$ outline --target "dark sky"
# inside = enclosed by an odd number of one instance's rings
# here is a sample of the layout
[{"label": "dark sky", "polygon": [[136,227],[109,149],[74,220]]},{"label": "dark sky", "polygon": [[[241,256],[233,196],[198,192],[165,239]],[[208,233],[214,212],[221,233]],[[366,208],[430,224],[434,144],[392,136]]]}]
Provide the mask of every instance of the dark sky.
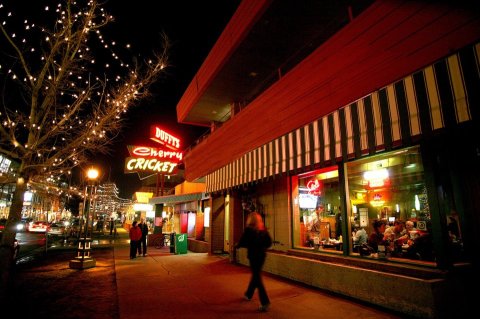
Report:
[{"label": "dark sky", "polygon": [[[99,154],[91,162],[102,170],[102,181],[115,182],[120,190],[120,197],[131,198],[133,192],[142,186],[138,174],[124,174],[124,161],[128,156],[127,145],[155,144],[149,140],[149,129],[152,124],[158,125],[183,141],[183,148],[188,148],[199,137],[209,130],[205,127],[177,124],[176,105],[238,6],[241,0],[137,0],[133,1],[119,0],[99,0],[106,12],[114,17],[114,21],[100,30],[107,44],[117,43],[114,49],[103,49],[103,45],[91,49],[95,60],[108,58],[107,62],[115,62],[110,56],[112,51],[119,54],[121,60],[131,64],[134,58],[139,62],[149,58],[161,48],[163,32],[169,38],[170,46],[169,55],[169,65],[163,75],[150,89],[151,97],[130,108],[126,115],[124,128],[114,140],[111,153],[106,156]],[[31,31],[24,31],[24,21],[34,22],[39,30],[41,25],[52,27],[51,18],[58,16],[56,12],[57,5],[66,1],[50,0],[35,1],[21,0],[4,0],[1,4],[2,17],[8,20],[8,30],[18,31],[18,38]],[[3,46],[0,50],[1,57],[9,57],[8,52],[3,52]],[[82,5],[88,0],[80,0],[78,5]],[[6,17],[9,12],[13,12],[11,19]],[[130,50],[125,48],[125,44],[131,44]],[[101,56],[102,52],[107,52],[106,56]]]},{"label": "dark sky", "polygon": [[105,170],[104,179],[116,183],[120,190],[120,196],[124,198],[130,198],[133,193],[141,184],[137,174],[123,174],[124,159],[129,155],[126,146],[149,141],[149,129],[151,124],[156,124],[163,127],[174,135],[183,139],[183,144],[185,148],[191,145],[198,137],[207,132],[208,128],[177,124],[176,106],[186,88],[201,65],[233,14],[240,1],[236,0],[220,0],[198,1],[177,0],[159,1],[145,0],[127,1],[111,0],[105,4],[106,10],[114,16],[115,20],[109,27],[109,31],[114,41],[131,43],[134,51],[143,54],[149,54],[157,48],[161,42],[161,33],[165,32],[171,43],[171,47],[169,55],[170,64],[165,75],[151,88],[152,96],[131,109],[127,114],[125,127],[115,141],[112,154],[108,157],[100,156],[96,159],[102,162],[101,167]]}]

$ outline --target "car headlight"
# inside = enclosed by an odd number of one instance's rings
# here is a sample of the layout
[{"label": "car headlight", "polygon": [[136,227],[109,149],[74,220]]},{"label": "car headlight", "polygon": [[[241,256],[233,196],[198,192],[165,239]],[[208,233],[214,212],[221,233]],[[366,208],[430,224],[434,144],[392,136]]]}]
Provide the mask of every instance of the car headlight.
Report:
[{"label": "car headlight", "polygon": [[20,231],[24,229],[24,225],[21,223],[17,224],[16,227],[17,231]]}]

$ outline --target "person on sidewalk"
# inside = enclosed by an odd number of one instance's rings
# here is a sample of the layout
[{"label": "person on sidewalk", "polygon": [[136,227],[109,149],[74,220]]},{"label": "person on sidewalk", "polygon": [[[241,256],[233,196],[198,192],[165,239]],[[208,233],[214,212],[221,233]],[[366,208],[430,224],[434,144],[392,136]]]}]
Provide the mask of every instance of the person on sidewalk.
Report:
[{"label": "person on sidewalk", "polygon": [[266,257],[266,250],[272,245],[272,239],[263,222],[261,215],[253,210],[247,217],[246,228],[242,235],[237,247],[243,247],[247,248],[247,257],[249,261],[251,272],[251,278],[247,289],[244,295],[245,300],[251,300],[255,290],[257,287],[261,306],[260,304],[259,311],[267,311],[270,303],[261,275],[262,268]]},{"label": "person on sidewalk", "polygon": [[115,235],[117,234],[116,229],[115,223],[115,219],[112,217],[110,217],[109,223],[110,231],[110,235],[114,234]]},{"label": "person on sidewalk", "polygon": [[142,233],[142,234],[138,247],[138,255],[143,254],[143,256],[144,258],[147,254],[147,240],[148,230],[148,226],[144,218],[141,218],[141,220],[138,226],[140,229]]},{"label": "person on sidewalk", "polygon": [[141,230],[138,226],[136,221],[132,222],[132,226],[129,231],[130,245],[130,259],[132,259],[136,258],[136,255],[140,240],[141,240],[142,234]]}]

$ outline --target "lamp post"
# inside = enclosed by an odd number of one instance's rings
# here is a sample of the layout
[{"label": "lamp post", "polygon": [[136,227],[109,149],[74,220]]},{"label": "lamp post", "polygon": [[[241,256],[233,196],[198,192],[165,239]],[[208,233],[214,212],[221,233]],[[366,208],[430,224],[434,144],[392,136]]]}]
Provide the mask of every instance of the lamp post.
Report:
[{"label": "lamp post", "polygon": [[87,172],[87,182],[84,193],[83,212],[85,219],[83,230],[79,237],[78,244],[77,255],[74,259],[70,260],[69,267],[75,269],[82,269],[91,268],[96,266],[96,261],[91,255],[92,230],[89,226],[90,222],[90,215],[91,207],[95,204],[96,188],[96,182],[99,175],[99,171],[92,167]]}]

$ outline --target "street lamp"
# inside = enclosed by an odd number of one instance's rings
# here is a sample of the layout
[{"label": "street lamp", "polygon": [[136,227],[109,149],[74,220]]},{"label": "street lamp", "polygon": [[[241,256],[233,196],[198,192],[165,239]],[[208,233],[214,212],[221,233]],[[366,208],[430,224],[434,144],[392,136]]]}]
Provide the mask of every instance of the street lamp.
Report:
[{"label": "street lamp", "polygon": [[[75,269],[82,269],[91,268],[96,266],[96,260],[91,256],[92,228],[89,233],[89,223],[90,213],[92,205],[95,205],[96,188],[96,184],[99,174],[99,170],[92,167],[87,172],[87,182],[84,193],[83,212],[83,216],[85,216],[85,220],[82,235],[82,228],[80,231],[80,237],[78,241],[78,246],[77,255],[74,259],[70,260],[69,267]],[[88,199],[88,205],[86,204]]]}]

